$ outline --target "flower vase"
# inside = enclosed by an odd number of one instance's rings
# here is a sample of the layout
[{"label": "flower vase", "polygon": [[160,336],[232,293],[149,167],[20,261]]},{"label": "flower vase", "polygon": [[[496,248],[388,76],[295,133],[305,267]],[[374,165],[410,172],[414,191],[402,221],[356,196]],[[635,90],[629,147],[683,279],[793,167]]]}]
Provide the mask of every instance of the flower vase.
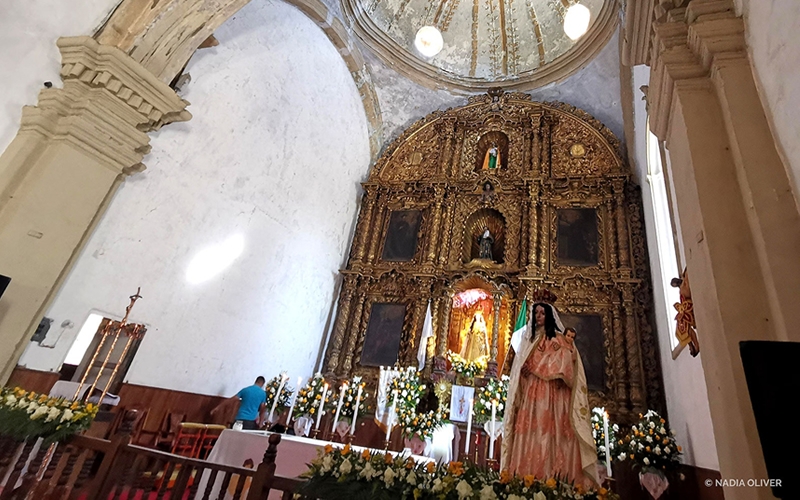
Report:
[{"label": "flower vase", "polygon": [[344,442],[345,436],[349,433],[350,427],[350,423],[347,419],[342,419],[337,422],[335,429],[335,433],[339,435],[340,441]]},{"label": "flower vase", "polygon": [[416,433],[411,436],[404,436],[404,448],[411,450],[411,453],[415,455],[423,455],[425,450],[426,444],[425,440],[418,434]]},{"label": "flower vase", "polygon": [[308,436],[310,432],[313,421],[311,417],[307,415],[300,416],[295,421],[293,426],[296,436]]},{"label": "flower vase", "polygon": [[608,471],[607,473],[606,463],[603,461],[598,461],[596,464],[596,468],[598,479],[599,484],[602,485],[604,484],[608,477]]},{"label": "flower vase", "polygon": [[669,483],[666,477],[662,474],[658,472],[647,471],[639,473],[639,477],[640,483],[648,492],[652,496],[654,500],[658,500],[668,487]]},{"label": "flower vase", "polygon": [[[503,420],[495,420],[494,423],[495,432],[494,435],[494,439],[496,440],[503,435]],[[493,421],[489,420],[484,423],[484,429],[487,435],[487,439],[491,439],[492,435],[492,422]]]}]

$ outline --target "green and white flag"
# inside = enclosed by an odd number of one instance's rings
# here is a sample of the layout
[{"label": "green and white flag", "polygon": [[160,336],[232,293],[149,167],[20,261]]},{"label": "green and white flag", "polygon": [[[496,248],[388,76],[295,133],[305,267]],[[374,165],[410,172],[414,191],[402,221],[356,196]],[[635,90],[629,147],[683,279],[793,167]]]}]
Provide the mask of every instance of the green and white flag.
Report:
[{"label": "green and white flag", "polygon": [[510,342],[515,352],[519,352],[520,347],[527,327],[527,310],[528,308],[526,299],[523,299],[521,306]]}]

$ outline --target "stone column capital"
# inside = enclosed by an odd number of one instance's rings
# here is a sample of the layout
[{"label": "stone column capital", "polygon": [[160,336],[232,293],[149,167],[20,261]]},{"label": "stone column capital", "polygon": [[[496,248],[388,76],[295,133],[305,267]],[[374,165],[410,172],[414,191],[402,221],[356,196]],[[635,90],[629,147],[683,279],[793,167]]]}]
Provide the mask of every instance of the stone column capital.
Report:
[{"label": "stone column capital", "polygon": [[64,84],[62,88],[43,89],[40,93],[37,106],[25,106],[21,122],[20,134],[35,133],[54,141],[64,141],[119,173],[130,174],[143,170],[142,157],[150,151],[148,133],[172,122],[190,120],[191,114],[185,109],[189,103],[178,96],[173,90],[140,64],[117,48],[100,44],[90,36],[60,38],[57,42],[62,58],[61,76]]}]

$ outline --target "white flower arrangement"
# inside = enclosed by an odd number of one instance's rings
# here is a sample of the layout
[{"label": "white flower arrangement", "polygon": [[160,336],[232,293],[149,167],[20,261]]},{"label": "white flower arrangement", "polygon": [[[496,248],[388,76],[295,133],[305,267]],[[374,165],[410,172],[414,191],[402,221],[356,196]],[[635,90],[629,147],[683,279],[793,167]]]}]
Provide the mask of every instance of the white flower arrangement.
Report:
[{"label": "white flower arrangement", "polygon": [[48,443],[59,441],[79,432],[88,429],[97,413],[98,408],[95,404],[68,400],[61,398],[53,398],[43,394],[26,391],[18,387],[12,388],[5,387],[0,390],[0,434],[19,440],[41,437]]},{"label": "white flower arrangement", "polygon": [[492,409],[492,402],[496,401],[495,418],[499,421],[503,419],[507,401],[509,378],[506,374],[499,379],[489,379],[486,386],[482,388],[476,388],[475,392],[474,413],[474,420],[478,423],[482,423],[491,419]]},{"label": "white flower arrangement", "polygon": [[674,432],[670,431],[665,420],[655,411],[650,410],[644,415],[639,414],[639,422],[631,427],[631,432],[623,439],[618,439],[616,443],[619,447],[617,457],[620,461],[627,460],[632,460],[635,465],[645,470],[663,474],[663,471],[674,469],[680,463],[681,447],[675,442]]},{"label": "white flower arrangement", "polygon": [[377,453],[367,450],[357,453],[348,445],[340,448],[327,445],[323,454],[312,462],[308,471],[301,476],[307,481],[298,493],[312,498],[323,497],[330,500],[350,500],[354,498],[373,498],[379,490],[381,498],[409,498],[425,500],[441,499],[478,500],[542,500],[553,499],[576,500],[619,500],[619,496],[605,489],[586,491],[570,483],[553,478],[537,479],[532,476],[513,476],[506,471],[500,472],[481,469],[470,463],[452,462],[446,465],[437,465],[433,462],[417,463],[409,456]]},{"label": "white flower arrangement", "polygon": [[325,412],[325,407],[330,405],[332,400],[330,386],[324,401],[321,405],[322,394],[324,390],[325,380],[321,374],[317,373],[307,383],[303,388],[299,389],[293,413],[296,418],[305,415],[316,417],[319,410]]},{"label": "white flower arrangement", "polygon": [[469,361],[465,359],[457,353],[448,350],[446,357],[451,365],[451,369],[457,374],[472,382],[475,377],[484,373],[488,365],[488,356],[481,356],[473,361]]},{"label": "white flower arrangement", "polygon": [[[593,408],[591,418],[592,434],[595,441],[597,456],[599,461],[605,461],[607,452],[605,444],[604,421],[604,414],[602,408]],[[617,441],[617,433],[620,427],[616,424],[612,424],[609,420],[609,449],[610,447],[609,457],[616,458],[619,445]]]}]

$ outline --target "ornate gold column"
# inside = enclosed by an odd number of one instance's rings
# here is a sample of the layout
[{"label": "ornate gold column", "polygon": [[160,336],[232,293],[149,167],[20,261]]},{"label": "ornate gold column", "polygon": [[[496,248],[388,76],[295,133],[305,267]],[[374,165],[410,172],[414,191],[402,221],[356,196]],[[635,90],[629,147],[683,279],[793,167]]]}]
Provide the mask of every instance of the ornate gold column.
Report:
[{"label": "ornate gold column", "polygon": [[497,361],[498,351],[500,317],[500,309],[502,305],[502,301],[503,293],[500,291],[493,291],[493,316],[492,335],[489,360],[486,372],[487,377],[496,378],[498,375],[498,363]]},{"label": "ornate gold column", "polygon": [[615,211],[614,215],[616,220],[617,245],[620,271],[624,277],[631,277],[631,269],[629,235],[628,224],[625,212],[625,194],[624,190],[625,180],[614,180],[613,185],[615,204]]},{"label": "ornate gold column", "polygon": [[341,354],[343,359],[342,362],[342,367],[338,374],[345,377],[349,377],[352,375],[353,357],[355,353],[356,344],[362,332],[361,327],[364,311],[363,311],[366,298],[364,295],[360,294],[352,298],[355,300],[355,308],[351,317],[348,323],[349,327],[346,331],[347,340],[345,349]]},{"label": "ornate gold column", "polygon": [[377,196],[377,192],[375,187],[370,185],[364,185],[365,195],[364,193],[365,200],[362,211],[359,214],[356,233],[358,237],[354,247],[354,263],[361,263],[366,252],[367,244],[369,240],[367,236],[371,234],[372,217]]},{"label": "ornate gold column", "polygon": [[631,405],[634,414],[643,413],[647,411],[645,394],[643,390],[644,384],[640,346],[640,340],[638,334],[634,306],[633,283],[622,283],[618,285],[622,292],[623,308],[625,314],[624,329],[624,334]]},{"label": "ornate gold column", "polygon": [[[380,244],[380,240],[382,235],[383,221],[387,211],[385,203],[378,203],[378,210],[375,212],[374,219],[370,224],[369,242],[369,252],[366,258],[366,262],[372,264],[376,263],[379,257],[377,254]],[[379,188],[377,194],[378,200],[387,194],[384,189]]]},{"label": "ornate gold column", "polygon": [[606,238],[609,248],[607,253],[609,262],[610,269],[617,271],[619,265],[619,259],[617,255],[617,239],[618,241],[616,226],[617,228],[617,219],[615,215],[616,213],[614,207],[613,199],[608,199],[605,204],[606,210],[606,216],[604,221],[606,234],[610,236]]},{"label": "ornate gold column", "polygon": [[90,37],[59,38],[57,44],[61,52],[63,88],[42,89],[37,106],[24,107],[18,134],[0,158],[0,263],[13,280],[3,298],[6,310],[0,317],[0,383],[5,382],[58,288],[70,269],[117,188],[124,178],[145,168],[141,161],[150,148],[147,133],[171,122],[188,120],[191,116],[185,109],[188,103],[146,69],[120,50],[100,44]]},{"label": "ornate gold column", "polygon": [[434,186],[435,198],[432,218],[430,238],[428,248],[427,256],[425,260],[425,265],[434,266],[437,260],[437,251],[441,249],[441,245],[439,243],[439,239],[442,229],[441,219],[442,217],[442,208],[445,189],[441,186]]},{"label": "ornate gold column", "polygon": [[[439,240],[440,248],[450,248],[451,230],[451,222],[455,208],[455,201],[452,196],[448,196],[446,192],[444,195],[444,220],[440,234]],[[445,251],[439,252],[438,261],[439,267],[444,267],[447,265],[449,252]]]},{"label": "ornate gold column", "polygon": [[449,331],[449,324],[452,307],[453,294],[453,290],[446,290],[445,296],[441,299],[441,303],[439,309],[441,316],[440,328],[436,330],[437,343],[436,344],[436,355],[434,361],[434,376],[437,380],[444,375],[446,368],[445,354],[447,349],[447,339]]},{"label": "ornate gold column", "polygon": [[336,319],[332,335],[330,353],[326,354],[325,358],[327,361],[322,371],[326,377],[332,377],[338,373],[339,359],[346,332],[346,326],[350,317],[350,312],[357,276],[350,274],[345,274],[343,280],[344,280],[338,302]]},{"label": "ornate gold column", "polygon": [[[615,399],[620,402],[625,401],[629,401],[629,396],[626,383],[629,377],[627,364],[625,360],[625,334],[622,327],[620,311],[621,304],[615,300],[612,310],[612,329],[614,369],[616,387],[615,388]],[[627,408],[619,408],[619,411],[623,411],[627,412]]]},{"label": "ornate gold column", "polygon": [[529,186],[530,200],[530,206],[528,222],[528,272],[536,272],[539,268],[539,263],[537,257],[539,246],[539,237],[540,217],[539,219],[540,205],[539,199],[540,193],[540,186],[537,182]]}]

